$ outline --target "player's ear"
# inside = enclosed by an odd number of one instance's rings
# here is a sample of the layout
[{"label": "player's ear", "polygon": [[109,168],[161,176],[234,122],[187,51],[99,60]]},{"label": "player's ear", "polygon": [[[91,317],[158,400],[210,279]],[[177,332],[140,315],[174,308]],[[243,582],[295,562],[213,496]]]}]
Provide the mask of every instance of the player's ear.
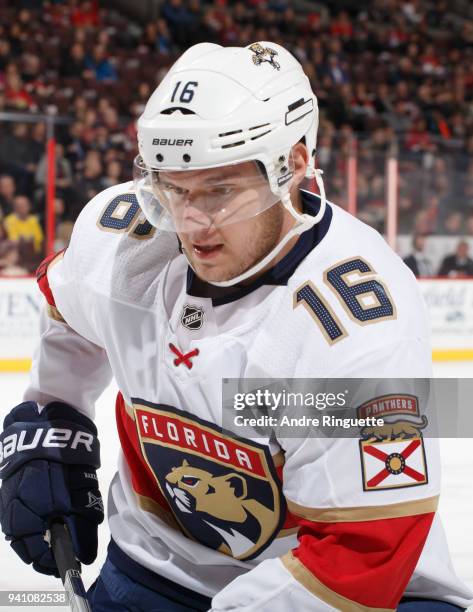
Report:
[{"label": "player's ear", "polygon": [[294,166],[294,172],[293,187],[298,187],[304,178],[309,160],[309,153],[307,148],[304,142],[300,141],[294,145],[291,150],[292,157],[292,161]]}]

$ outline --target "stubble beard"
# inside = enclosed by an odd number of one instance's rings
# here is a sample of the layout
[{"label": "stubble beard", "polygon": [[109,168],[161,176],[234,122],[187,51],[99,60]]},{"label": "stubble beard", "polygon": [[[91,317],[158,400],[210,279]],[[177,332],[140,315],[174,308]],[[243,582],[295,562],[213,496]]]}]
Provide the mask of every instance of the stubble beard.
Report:
[{"label": "stubble beard", "polygon": [[284,217],[284,212],[277,204],[255,217],[253,226],[244,233],[244,239],[238,247],[232,247],[238,250],[233,261],[224,266],[208,266],[191,261],[198,276],[206,282],[224,282],[239,276],[254,266],[276,247],[282,238],[281,234]]}]

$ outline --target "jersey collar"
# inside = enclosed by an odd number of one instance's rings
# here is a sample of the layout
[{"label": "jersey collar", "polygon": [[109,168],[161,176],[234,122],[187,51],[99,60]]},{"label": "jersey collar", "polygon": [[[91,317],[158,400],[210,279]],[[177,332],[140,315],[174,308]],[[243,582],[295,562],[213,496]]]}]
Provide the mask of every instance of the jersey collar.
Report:
[{"label": "jersey collar", "polygon": [[[324,238],[330,226],[333,212],[329,203],[327,202],[325,213],[320,222],[302,234],[292,249],[272,268],[267,271],[253,282],[247,285],[238,285],[222,288],[201,281],[189,266],[187,270],[187,294],[194,297],[205,298],[211,298],[213,307],[229,303],[239,299],[252,292],[263,285],[286,285],[300,263]],[[303,190],[301,192],[304,213],[315,216],[320,208],[320,196]]]}]

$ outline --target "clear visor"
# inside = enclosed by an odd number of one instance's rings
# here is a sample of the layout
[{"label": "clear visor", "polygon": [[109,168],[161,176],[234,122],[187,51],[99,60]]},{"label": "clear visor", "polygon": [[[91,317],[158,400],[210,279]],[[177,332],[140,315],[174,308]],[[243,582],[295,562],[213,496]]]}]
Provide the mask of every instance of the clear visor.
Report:
[{"label": "clear visor", "polygon": [[[221,167],[198,170],[159,170],[147,168],[139,156],[134,163],[134,185],[138,200],[149,221],[155,226],[164,230],[182,232],[190,232],[225,226],[256,216],[274,205],[280,200],[280,196],[273,193],[261,166],[255,160]],[[287,175],[291,174],[292,169],[287,168]]]}]

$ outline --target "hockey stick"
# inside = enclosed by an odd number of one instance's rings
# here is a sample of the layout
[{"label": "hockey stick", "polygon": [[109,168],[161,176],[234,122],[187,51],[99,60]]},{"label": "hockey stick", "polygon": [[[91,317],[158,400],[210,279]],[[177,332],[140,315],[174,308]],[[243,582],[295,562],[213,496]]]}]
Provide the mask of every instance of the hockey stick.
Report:
[{"label": "hockey stick", "polygon": [[45,538],[50,544],[63,583],[67,594],[72,612],[91,612],[91,609],[86,598],[86,592],[81,577],[79,564],[75,557],[70,535],[66,525],[60,522],[53,522]]}]

